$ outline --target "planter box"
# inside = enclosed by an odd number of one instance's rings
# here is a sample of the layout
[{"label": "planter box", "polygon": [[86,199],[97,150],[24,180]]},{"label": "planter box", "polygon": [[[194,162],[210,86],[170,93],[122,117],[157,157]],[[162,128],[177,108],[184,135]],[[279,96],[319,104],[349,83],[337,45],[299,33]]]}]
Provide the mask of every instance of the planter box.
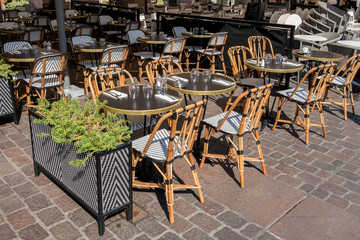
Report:
[{"label": "planter box", "polygon": [[6,117],[12,114],[14,121],[15,124],[18,124],[18,119],[16,111],[15,103],[14,99],[13,88],[12,83],[8,80],[2,77],[0,77],[0,117]]},{"label": "planter box", "polygon": [[35,119],[42,118],[30,108],[29,114],[35,176],[39,176],[40,172],[46,173],[47,177],[60,187],[82,207],[86,210],[98,221],[99,235],[103,235],[104,231],[104,222],[106,218],[126,208],[127,220],[132,220],[132,192],[131,169],[131,162],[132,146],[130,141],[119,146],[114,150],[111,151],[97,152],[87,161],[84,167],[74,167],[69,165],[69,160],[74,160],[81,157],[76,151],[76,146],[73,144],[63,144],[55,143],[51,137],[38,137],[37,134],[44,133],[50,133],[51,127],[41,124],[34,123]]}]

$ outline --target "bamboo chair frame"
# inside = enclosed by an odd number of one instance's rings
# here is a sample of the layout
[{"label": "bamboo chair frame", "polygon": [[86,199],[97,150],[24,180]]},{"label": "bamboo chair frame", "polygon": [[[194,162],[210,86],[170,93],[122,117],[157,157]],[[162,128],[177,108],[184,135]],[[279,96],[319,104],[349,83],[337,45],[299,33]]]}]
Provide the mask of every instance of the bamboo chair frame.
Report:
[{"label": "bamboo chair frame", "polygon": [[[200,59],[205,56],[210,62],[211,66],[210,67],[211,72],[215,74],[215,71],[223,71],[226,77],[226,69],[224,60],[224,56],[223,54],[225,45],[228,37],[228,33],[226,32],[220,32],[215,34],[210,38],[210,39],[208,44],[204,50],[203,53],[197,51],[197,59],[196,68],[199,69],[200,63]],[[217,56],[221,59],[223,69],[222,70],[218,69],[215,69],[215,65],[216,57]],[[219,43],[220,39],[219,41],[220,36],[224,36],[224,38],[223,43]],[[207,55],[206,53],[209,49],[210,50],[212,51],[211,55]],[[217,51],[221,51],[219,55],[215,55],[216,50]],[[213,43],[214,39],[215,37],[215,43],[214,41]]]},{"label": "bamboo chair frame", "polygon": [[[260,142],[259,131],[259,124],[266,104],[267,104],[273,85],[273,83],[259,87],[247,90],[235,99],[232,105],[216,128],[206,124],[203,154],[200,166],[202,169],[206,158],[211,158],[229,159],[234,161],[240,173],[240,185],[242,189],[244,186],[244,161],[248,161],[261,162],[263,173],[266,174],[266,171],[264,159]],[[242,116],[237,134],[236,135],[232,135],[220,129],[227,120],[230,114],[238,104],[240,101],[244,101],[244,106],[241,114]],[[208,152],[209,146],[209,141],[212,136],[217,134],[219,132],[225,133],[229,146],[227,154],[211,154]],[[244,135],[250,132],[256,142],[259,156],[258,158],[252,157],[244,157],[243,150]],[[237,139],[237,145],[233,139],[235,136]]]},{"label": "bamboo chair frame", "polygon": [[183,70],[180,63],[176,62],[172,60],[164,59],[161,60],[154,60],[148,63],[145,68],[146,68],[146,72],[149,83],[153,85],[155,84],[155,77],[160,74],[167,75],[174,73],[175,68],[179,69],[181,73]]},{"label": "bamboo chair frame", "polygon": [[[330,86],[335,88],[337,91],[342,97],[342,102],[338,102],[328,97],[328,90],[330,89],[327,89],[325,97],[329,102],[325,102],[322,104],[334,104],[344,109],[344,119],[347,120],[347,106],[351,104],[353,114],[355,114],[355,110],[354,101],[352,90],[352,82],[356,75],[359,69],[360,65],[360,54],[353,56],[347,60],[331,79],[329,82]],[[346,78],[344,84],[340,86],[332,84],[336,77],[337,77],[340,76]],[[350,97],[350,103],[346,102],[348,97]],[[345,71],[343,70],[347,67]]]},{"label": "bamboo chair frame", "polygon": [[[309,132],[310,126],[315,126],[322,127],[324,138],[326,137],[326,130],[322,104],[325,97],[326,92],[329,82],[334,71],[335,64],[329,64],[327,65],[323,65],[310,69],[303,77],[299,83],[294,89],[289,97],[279,96],[278,108],[276,117],[273,129],[274,130],[279,122],[292,124],[296,123],[304,129],[305,133],[305,143],[308,144],[309,142]],[[311,82],[309,79],[310,87],[307,98],[305,103],[302,104],[292,99],[300,88],[301,84],[310,76],[312,76]],[[293,120],[286,120],[280,119],[281,111],[282,107],[285,103],[293,100],[296,104],[295,116]],[[310,122],[310,115],[313,111],[316,106],[319,111],[321,123],[316,123]],[[304,115],[304,120],[301,119],[299,115],[300,110]]]},{"label": "bamboo chair frame", "polygon": [[[177,58],[178,60],[181,64],[183,51],[186,44],[186,40],[188,39],[182,38],[174,38],[176,39],[169,40],[165,45],[159,59],[160,60],[166,59],[172,61],[170,60],[175,60],[177,56]],[[180,49],[177,49],[176,43],[179,43],[177,42],[182,42],[181,47]],[[174,56],[173,55],[177,55],[174,59]]]},{"label": "bamboo chair frame", "polygon": [[[61,97],[66,100],[65,94],[63,86],[63,81],[65,74],[65,70],[67,66],[67,59],[66,55],[62,55],[51,55],[44,57],[39,58],[35,60],[33,66],[32,71],[29,82],[26,86],[27,111],[27,115],[30,107],[36,107],[36,105],[31,103],[31,96],[37,96],[41,99],[45,99],[46,95],[46,90],[52,88],[59,92]],[[46,71],[48,58],[59,57],[61,58],[60,63],[60,68],[55,70]],[[58,75],[59,79],[59,84],[54,86],[46,87],[45,84],[45,79],[47,75],[52,75],[54,74]],[[34,76],[38,77],[39,75],[41,78],[41,84],[40,88],[34,87],[32,86],[33,82]],[[37,65],[42,64],[40,72]],[[35,93],[33,95],[30,91],[34,89]]]},{"label": "bamboo chair frame", "polygon": [[[174,222],[173,210],[174,200],[174,190],[179,189],[197,189],[201,204],[204,200],[200,184],[195,166],[195,160],[193,156],[193,144],[198,133],[198,129],[204,110],[204,105],[206,104],[206,100],[204,100],[169,112],[161,117],[154,128],[142,152],[133,152],[132,165],[132,181],[134,187],[147,188],[161,188],[165,190],[167,205],[168,205],[169,219],[170,224]],[[168,146],[166,160],[162,162],[163,168],[162,170],[157,164],[152,161],[153,164],[163,178],[163,182],[155,183],[141,182],[135,180],[135,168],[137,164],[147,157],[147,153],[153,141],[156,134],[164,122],[169,122],[169,133],[170,133]],[[179,158],[183,158],[189,164],[194,180],[195,184],[191,185],[187,184],[173,184],[173,161]],[[185,120],[181,123],[179,121],[180,117]],[[179,155],[175,156],[178,148],[179,150]],[[180,130],[176,128],[180,126]]]},{"label": "bamboo chair frame", "polygon": [[268,49],[266,48],[268,47],[273,57],[274,57],[274,53],[271,41],[270,40],[270,39],[264,36],[250,36],[248,39],[248,43],[249,47],[253,54],[255,58],[260,58],[265,57],[266,54]]}]

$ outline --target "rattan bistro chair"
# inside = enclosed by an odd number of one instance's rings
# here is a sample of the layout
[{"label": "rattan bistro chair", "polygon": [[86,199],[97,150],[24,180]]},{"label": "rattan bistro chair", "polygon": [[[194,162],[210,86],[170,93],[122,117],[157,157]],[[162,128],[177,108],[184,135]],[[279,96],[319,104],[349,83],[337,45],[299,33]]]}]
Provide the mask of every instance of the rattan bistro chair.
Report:
[{"label": "rattan bistro chair", "polygon": [[[140,138],[133,141],[133,146],[134,154],[132,162],[133,171],[132,178],[134,187],[147,188],[161,188],[165,189],[166,199],[168,207],[169,217],[170,224],[174,222],[173,210],[174,200],[174,190],[179,189],[197,189],[201,203],[205,202],[204,201],[200,184],[195,166],[195,160],[193,156],[193,144],[198,132],[198,127],[203,115],[205,100],[172,111],[162,116],[156,125],[151,134]],[[135,166],[145,158],[148,159],[162,176],[163,181],[158,183],[140,182],[135,179]],[[176,179],[173,178],[173,161],[183,159],[189,164],[195,183],[194,185],[184,184],[179,184],[175,183]],[[169,129],[159,129],[164,123],[168,123]]]},{"label": "rattan bistro chair", "polygon": [[250,36],[248,39],[248,43],[249,47],[253,54],[255,58],[261,57],[259,58],[266,57],[264,56],[268,53],[272,54],[273,57],[274,55],[274,53],[271,41],[270,40],[270,39],[264,36]]},{"label": "rattan bistro chair", "polygon": [[42,44],[45,39],[45,35],[44,30],[38,29],[40,30],[28,30],[24,32],[21,39],[35,45],[42,46]]},{"label": "rattan bistro chair", "polygon": [[179,62],[178,62],[171,60],[172,61],[165,59],[161,60],[154,60],[150,62],[146,65],[146,71],[148,80],[153,86],[155,83],[155,79],[157,75],[166,75],[166,76],[175,72],[183,72],[182,68]]},{"label": "rattan bistro chair", "polygon": [[182,55],[186,41],[186,39],[182,38],[176,38],[168,41],[166,43],[160,56],[158,57],[152,57],[153,60],[164,60],[166,59],[170,61],[176,61],[180,63],[181,63],[182,57]]},{"label": "rattan bistro chair", "polygon": [[[329,81],[330,87],[335,88],[339,92],[342,97],[342,102],[338,102],[333,100],[328,97],[328,89],[326,93],[326,98],[330,101],[322,104],[332,103],[343,108],[344,110],[344,119],[347,120],[347,106],[351,104],[353,114],[355,114],[354,99],[353,100],[352,85],[355,84],[359,86],[360,84],[353,82],[354,78],[359,70],[360,64],[360,54],[352,57],[347,60],[344,64]],[[350,103],[346,102],[348,97],[350,97]]]},{"label": "rattan bistro chair", "polygon": [[35,107],[36,105],[32,103],[32,96],[34,96],[33,92],[42,99],[46,98],[46,93],[48,89],[52,89],[56,90],[65,100],[65,95],[63,87],[64,76],[67,63],[67,59],[66,55],[59,54],[55,54],[37,58],[34,62],[31,75],[29,78],[24,78],[24,80],[27,84],[26,88],[27,100],[27,110],[31,107]]},{"label": "rattan bistro chair", "polygon": [[[266,170],[259,135],[259,125],[261,117],[270,95],[273,84],[268,84],[260,87],[247,90],[237,97],[228,111],[206,119],[202,121],[206,127],[204,143],[203,156],[199,167],[202,168],[206,158],[210,157],[215,158],[229,159],[234,161],[240,172],[240,186],[244,188],[244,161],[250,161],[261,162],[263,173],[266,174]],[[209,153],[209,141],[212,135],[218,134],[217,133],[225,134],[229,146],[228,153],[225,155],[215,154]],[[257,145],[259,157],[244,157],[243,150],[244,134],[251,134],[254,138]],[[244,101],[244,106],[241,113],[234,111],[234,109],[240,101]],[[237,142],[234,141],[234,137],[237,138]]]},{"label": "rattan bistro chair", "polygon": [[[277,91],[276,93],[279,97],[278,108],[276,117],[273,129],[274,131],[279,121],[280,122],[292,124],[296,123],[304,129],[305,133],[305,143],[308,144],[309,142],[309,130],[310,126],[315,126],[322,127],[324,137],[326,137],[325,121],[324,118],[322,105],[326,90],[330,79],[334,71],[335,64],[330,64],[328,65],[322,65],[318,67],[314,67],[305,74],[299,83],[295,88],[285,90]],[[286,120],[280,119],[281,112],[283,105],[288,102],[294,102],[296,105],[295,112],[295,116],[293,120]],[[316,106],[319,111],[321,123],[316,123],[310,122],[310,115],[313,111]],[[300,87],[303,83],[309,76],[313,76],[313,78],[308,80],[310,85],[309,90],[304,89]],[[304,115],[304,121],[300,118],[299,114],[300,110]]]},{"label": "rattan bistro chair", "polygon": [[[199,69],[200,63],[200,61],[202,57],[206,57],[210,62],[210,69],[214,74],[216,70],[217,71],[223,71],[226,76],[226,68],[225,66],[223,53],[225,44],[227,40],[228,34],[227,32],[218,32],[213,35],[210,39],[208,44],[205,49],[196,50],[197,54],[197,61],[196,68]],[[223,70],[217,70],[215,69],[215,65],[216,57],[219,57],[222,63]]]}]

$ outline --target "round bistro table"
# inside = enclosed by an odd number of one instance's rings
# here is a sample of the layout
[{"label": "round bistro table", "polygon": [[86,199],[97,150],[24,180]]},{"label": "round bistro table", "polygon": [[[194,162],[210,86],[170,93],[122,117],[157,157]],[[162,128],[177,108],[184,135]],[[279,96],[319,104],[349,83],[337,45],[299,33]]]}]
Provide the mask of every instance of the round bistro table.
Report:
[{"label": "round bistro table", "polygon": [[341,61],[344,57],[344,56],[338,53],[330,52],[329,51],[313,50],[308,54],[304,54],[301,49],[296,49],[292,51],[292,54],[296,57],[309,60],[311,61],[322,62],[337,62]]},{"label": "round bistro table", "polygon": [[37,58],[53,54],[57,54],[60,51],[53,49],[50,51],[45,50],[45,49],[40,48],[35,51],[32,49],[26,50],[28,51],[21,50],[6,52],[2,53],[0,56],[2,58],[9,62],[26,63],[32,63]]}]

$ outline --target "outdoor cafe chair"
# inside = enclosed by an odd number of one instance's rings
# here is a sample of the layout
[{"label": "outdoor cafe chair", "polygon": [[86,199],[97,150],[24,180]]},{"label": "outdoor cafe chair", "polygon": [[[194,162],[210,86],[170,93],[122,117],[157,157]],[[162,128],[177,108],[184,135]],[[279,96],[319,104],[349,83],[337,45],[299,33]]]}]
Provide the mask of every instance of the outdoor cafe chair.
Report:
[{"label": "outdoor cafe chair", "polygon": [[93,31],[93,27],[88,27],[80,26],[82,27],[78,27],[75,32],[74,36],[85,35],[93,36],[92,35]]},{"label": "outdoor cafe chair", "polygon": [[[353,56],[347,60],[344,64],[331,78],[329,82],[331,88],[335,88],[342,97],[342,102],[338,102],[333,100],[328,97],[328,88],[326,94],[326,98],[330,101],[322,103],[324,104],[331,103],[341,107],[344,111],[344,119],[347,120],[347,106],[351,104],[353,114],[355,114],[355,109],[352,89],[352,85],[355,84],[360,87],[359,83],[353,81],[359,69],[360,65],[360,54]],[[350,98],[350,103],[346,102],[348,97]]]},{"label": "outdoor cafe chair", "polygon": [[[296,123],[305,130],[305,143],[308,144],[309,142],[309,130],[310,126],[322,127],[324,137],[326,137],[326,132],[324,116],[322,107],[328,85],[329,82],[334,71],[335,64],[329,64],[327,65],[323,65],[310,69],[303,77],[297,86],[294,88],[278,91],[276,93],[279,97],[277,114],[273,128],[274,131],[279,122],[292,124]],[[296,103],[295,114],[293,120],[280,119],[281,112],[285,103],[292,102]],[[320,118],[321,123],[310,122],[310,114],[314,111],[315,107],[319,110]],[[309,78],[309,90],[301,88],[301,86],[305,80]],[[299,115],[300,111],[304,114],[304,119],[303,121]]]},{"label": "outdoor cafe chair", "polygon": [[[208,44],[205,49],[196,50],[197,54],[197,62],[196,67],[198,70],[200,66],[200,62],[201,58],[206,57],[210,62],[210,69],[212,73],[215,73],[215,71],[223,71],[226,76],[226,68],[225,66],[223,53],[225,44],[227,40],[228,34],[227,32],[219,32],[214,34],[213,34],[208,43]],[[223,70],[217,70],[215,69],[215,65],[216,57],[219,57],[222,63]]]},{"label": "outdoor cafe chair", "polygon": [[40,27],[45,29],[49,29],[50,27],[50,18],[47,16],[38,16],[34,17],[32,24],[33,27]]},{"label": "outdoor cafe chair", "polygon": [[18,16],[18,14],[19,10],[15,9],[11,10],[5,10],[3,14],[4,14],[4,16],[5,20],[10,21],[17,20]]},{"label": "outdoor cafe chair", "polygon": [[44,30],[37,29],[39,30],[26,30],[23,34],[21,38],[22,40],[27,41],[32,44],[35,44],[39,46],[42,46],[42,44],[45,39],[45,35]]},{"label": "outdoor cafe chair", "polygon": [[[204,110],[204,105],[207,100],[204,100],[169,112],[163,115],[158,121],[151,134],[137,139],[132,142],[133,149],[132,168],[132,177],[133,187],[146,188],[160,188],[165,189],[166,200],[168,208],[169,218],[170,223],[174,222],[173,208],[174,202],[174,190],[181,189],[197,189],[201,204],[204,202],[201,187],[195,166],[195,160],[193,156],[193,145],[198,133],[198,129]],[[152,163],[155,168],[162,176],[162,181],[151,183],[138,181],[135,177],[135,169],[137,165],[145,159],[145,158]],[[179,177],[180,173],[174,174],[173,161],[185,160],[190,167],[194,180],[194,184],[182,184],[185,179],[174,178],[174,175]],[[168,128],[161,128],[167,123]]]},{"label": "outdoor cafe chair", "polygon": [[98,66],[93,66],[86,68],[85,73],[85,79],[84,83],[85,91],[87,91],[88,85],[90,81],[89,78],[93,78],[100,73],[101,81],[106,81],[106,84],[109,84],[110,82],[114,82],[114,76],[117,76],[116,69],[120,67],[120,68],[124,69],[125,63],[127,59],[128,53],[129,51],[127,45],[116,46],[107,48],[103,50],[100,62]]},{"label": "outdoor cafe chair", "polygon": [[120,42],[127,42],[128,40],[127,32],[131,30],[139,30],[141,26],[141,22],[133,21],[128,23],[127,23],[124,30],[121,32],[121,36],[117,36],[118,39],[119,37]]},{"label": "outdoor cafe chair", "polygon": [[164,46],[164,47],[160,56],[156,56],[151,58],[154,60],[161,60],[166,59],[170,61],[176,61],[181,63],[183,50],[186,43],[186,39],[184,38],[176,38],[174,39],[168,40]]},{"label": "outdoor cafe chair", "polygon": [[[240,185],[242,189],[244,186],[244,161],[248,161],[261,162],[263,173],[266,174],[266,170],[259,134],[259,124],[266,104],[267,104],[273,84],[268,84],[260,87],[250,89],[244,92],[235,99],[228,111],[219,114],[203,120],[202,122],[206,127],[203,152],[200,168],[202,168],[206,158],[216,158],[233,160],[235,163],[240,173]],[[210,138],[218,133],[224,134],[228,144],[228,150],[226,155],[209,153]],[[244,136],[247,134],[252,135],[256,143],[259,157],[244,157]],[[233,111],[240,101],[245,102],[241,112]],[[233,140],[237,137],[236,141]]]},{"label": "outdoor cafe chair", "polygon": [[155,84],[156,76],[159,75],[166,75],[172,74],[175,72],[183,72],[181,65],[177,62],[172,60],[164,59],[160,60],[154,60],[150,62],[146,65],[146,70],[148,81],[153,85]]},{"label": "outdoor cafe chair", "polygon": [[270,39],[264,36],[250,36],[248,39],[248,45],[253,54],[255,58],[260,58],[265,57],[266,54],[269,53],[274,57],[274,53],[271,41],[270,40]]},{"label": "outdoor cafe chair", "polygon": [[113,20],[113,18],[111,16],[107,15],[102,15],[98,16],[98,23],[101,35],[107,39],[108,39],[112,36],[116,36],[120,34],[120,32],[119,31],[109,30],[108,22],[112,22]]},{"label": "outdoor cafe chair", "polygon": [[[29,78],[24,78],[24,80],[27,84],[26,88],[27,106],[27,112],[30,107],[36,107],[36,105],[32,103],[32,97],[37,96],[41,98],[41,99],[45,99],[47,94],[47,89],[54,89],[59,95],[65,99],[65,95],[63,87],[64,81],[65,70],[67,65],[67,59],[66,55],[58,54],[49,55],[37,58],[33,64],[31,75]],[[57,94],[54,95],[57,96]]]},{"label": "outdoor cafe chair", "polygon": [[134,58],[137,59],[138,64],[139,78],[138,78],[141,83],[142,81],[143,69],[143,65],[145,61],[150,59],[155,56],[160,56],[159,52],[154,54],[154,53],[150,51],[144,51],[145,48],[143,43],[141,43],[136,39],[139,37],[145,36],[145,34],[142,30],[136,29],[138,30],[129,30],[127,33],[128,44],[130,51],[130,67],[128,68],[131,68],[131,64]]}]

